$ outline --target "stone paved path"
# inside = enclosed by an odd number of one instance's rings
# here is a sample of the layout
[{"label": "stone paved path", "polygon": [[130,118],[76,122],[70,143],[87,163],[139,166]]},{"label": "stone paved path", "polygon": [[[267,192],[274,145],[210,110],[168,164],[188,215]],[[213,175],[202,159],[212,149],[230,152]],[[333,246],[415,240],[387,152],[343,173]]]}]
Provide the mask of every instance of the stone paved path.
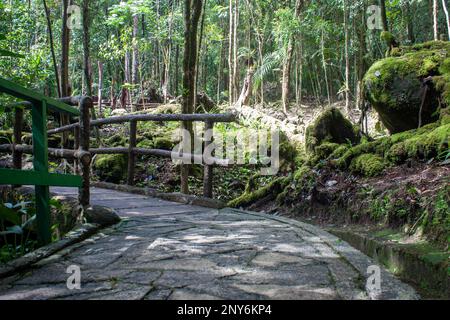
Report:
[{"label": "stone paved path", "polygon": [[[30,271],[0,281],[0,299],[266,299],[412,299],[417,297],[413,289],[398,280],[385,270],[381,271],[381,292],[366,290],[367,267],[375,264],[372,260],[335,237],[313,226],[287,219],[229,209],[218,210],[169,202],[148,197],[92,188],[92,203],[115,208],[124,219],[119,225],[101,232],[83,242],[68,248],[40,262]],[[65,270],[71,265],[78,265],[81,269],[81,290],[70,290],[65,286],[68,275]],[[68,195],[73,194],[73,189],[57,188],[58,193]]]}]

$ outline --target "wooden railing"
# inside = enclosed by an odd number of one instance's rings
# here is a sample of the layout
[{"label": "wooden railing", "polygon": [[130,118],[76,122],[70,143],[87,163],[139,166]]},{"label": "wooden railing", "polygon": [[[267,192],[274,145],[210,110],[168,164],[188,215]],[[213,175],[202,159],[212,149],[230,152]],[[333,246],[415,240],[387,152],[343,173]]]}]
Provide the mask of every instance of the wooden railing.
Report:
[{"label": "wooden railing", "polygon": [[[93,148],[89,149],[90,155],[101,154],[128,154],[127,185],[134,185],[136,157],[138,155],[148,155],[171,158],[173,154],[172,150],[168,150],[141,148],[136,147],[137,137],[137,127],[138,122],[148,122],[146,121],[161,122],[173,121],[180,122],[193,122],[200,121],[205,123],[205,130],[209,130],[210,134],[204,142],[206,146],[212,143],[212,133],[215,123],[223,123],[236,121],[235,115],[231,114],[135,114],[131,115],[119,116],[94,120],[90,122],[90,127],[98,127],[106,125],[129,123],[129,145],[126,147],[111,147]],[[204,164],[204,175],[203,180],[204,184],[203,197],[212,198],[213,184],[213,165],[227,165],[227,161],[213,158],[214,162],[212,165]],[[61,133],[74,130],[79,127],[78,122],[47,131],[49,135]],[[204,163],[203,155],[187,154],[179,154],[180,157],[192,158],[194,163]],[[80,129],[80,132],[87,129]]]},{"label": "wooden railing", "polygon": [[[86,97],[68,97],[57,100],[49,98],[31,91],[0,78],[0,92],[4,92],[27,101],[12,109],[15,113],[14,135],[14,143],[0,145],[0,152],[12,152],[14,169],[0,169],[0,184],[25,185],[36,185],[36,202],[39,238],[42,243],[48,243],[50,239],[49,186],[62,186],[79,187],[79,201],[82,208],[90,204],[90,171],[92,156],[96,154],[128,154],[127,185],[134,185],[136,155],[150,155],[170,158],[173,154],[171,150],[137,148],[137,123],[147,121],[162,122],[166,121],[189,122],[201,121],[205,123],[205,130],[212,132],[215,123],[236,121],[234,114],[136,114],[99,119],[91,121],[90,110],[93,106],[92,98]],[[90,148],[91,127],[100,127],[106,125],[129,123],[130,129],[129,146],[110,148],[111,147]],[[209,198],[213,197],[213,166],[218,165],[227,165],[227,161],[213,158],[213,164],[205,164],[202,155],[188,154],[179,154],[180,157],[193,159],[197,163],[204,163],[204,169],[203,179],[204,185],[203,196]],[[81,166],[81,176],[54,174],[48,172],[48,155],[52,157],[74,160],[74,174],[79,174],[78,166]],[[47,109],[59,113],[63,113],[79,117],[78,121],[58,128],[47,130]],[[74,132],[74,149],[64,149],[48,148],[48,135]],[[22,144],[23,114],[23,109],[31,109],[33,116],[32,130],[33,140],[32,146]],[[34,171],[22,171],[22,157],[24,153],[34,155]],[[204,139],[205,147],[212,143],[212,133]],[[79,109],[71,108],[78,105]]]},{"label": "wooden railing", "polygon": [[[71,116],[80,116],[79,128],[89,127],[88,108],[88,99],[80,99],[80,110],[73,108],[66,103],[47,97],[6,80],[0,78],[0,92],[28,101],[22,106],[15,106],[14,144],[0,146],[0,151],[9,151],[13,153],[13,161],[14,169],[0,168],[0,184],[25,185],[35,185],[35,201],[38,239],[41,244],[48,244],[51,240],[50,211],[50,202],[49,186],[80,187],[80,203],[84,205],[89,204],[89,171],[90,155],[88,151],[89,147],[89,136],[80,136],[81,141],[79,150],[61,150],[48,148],[47,123],[47,115],[49,111],[67,114]],[[49,173],[48,164],[48,154],[55,156],[77,158],[85,164],[83,171],[83,177],[73,175]],[[33,146],[21,146],[24,107],[31,108],[32,118],[32,128]],[[34,155],[33,160],[34,170],[22,170],[22,153],[30,153]]]}]

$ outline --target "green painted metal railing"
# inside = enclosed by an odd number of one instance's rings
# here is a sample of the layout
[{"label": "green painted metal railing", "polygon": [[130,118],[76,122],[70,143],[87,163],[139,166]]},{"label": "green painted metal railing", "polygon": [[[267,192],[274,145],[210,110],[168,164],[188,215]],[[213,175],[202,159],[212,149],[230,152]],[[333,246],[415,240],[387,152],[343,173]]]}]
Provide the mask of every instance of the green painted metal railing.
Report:
[{"label": "green painted metal railing", "polygon": [[47,125],[47,111],[50,109],[55,112],[63,113],[75,116],[80,116],[80,111],[66,104],[30,90],[4,79],[0,78],[0,93],[5,93],[32,103],[32,114],[33,162],[34,170],[30,171],[0,168],[0,185],[10,184],[17,185],[35,185],[35,198],[38,239],[41,244],[47,244],[51,242],[50,199],[49,186],[82,187],[82,178],[78,176],[49,173],[48,166],[48,148]]}]

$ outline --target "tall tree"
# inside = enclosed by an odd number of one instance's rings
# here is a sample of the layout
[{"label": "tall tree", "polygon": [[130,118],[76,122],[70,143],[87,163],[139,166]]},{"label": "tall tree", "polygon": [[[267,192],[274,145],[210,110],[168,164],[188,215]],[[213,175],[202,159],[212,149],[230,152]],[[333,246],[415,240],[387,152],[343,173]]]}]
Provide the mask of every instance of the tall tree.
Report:
[{"label": "tall tree", "polygon": [[[183,78],[183,95],[182,112],[186,114],[194,112],[196,75],[197,54],[198,38],[198,26],[203,4],[203,0],[185,0],[184,18],[185,22],[184,43]],[[188,180],[190,165],[184,163],[181,167],[181,192],[187,194],[189,192]],[[183,150],[193,150],[193,127],[192,122],[187,122],[183,122],[183,128],[190,134],[190,139],[184,139],[184,143]],[[187,140],[191,140],[191,146],[186,146]]]},{"label": "tall tree", "polygon": [[83,36],[84,66],[84,75],[86,91],[87,96],[92,96],[92,69],[90,57],[90,21],[89,10],[90,0],[83,0],[82,6],[83,16]]},{"label": "tall tree", "polygon": [[50,46],[53,65],[56,83],[57,87],[58,97],[61,97],[61,88],[57,62],[56,57],[54,46],[54,42],[53,33],[50,15],[50,11],[47,5],[46,0],[43,0],[44,9],[46,17],[48,33],[49,37],[49,44]]},{"label": "tall tree", "polygon": [[435,41],[439,40],[438,21],[438,0],[433,0],[433,29],[434,39]]},{"label": "tall tree", "polygon": [[387,17],[386,7],[386,3],[385,0],[379,0],[380,7],[381,11],[381,16],[383,31],[389,31],[389,27]]},{"label": "tall tree", "polygon": [[450,40],[450,20],[448,8],[446,2],[446,0],[442,0],[442,4],[443,8],[446,18],[446,22],[448,35],[448,39]]},{"label": "tall tree", "polygon": [[349,16],[349,10],[348,1],[344,0],[344,25],[345,43],[344,48],[345,46],[345,98],[346,110],[349,111],[350,107],[350,66],[349,45],[350,47],[349,40],[349,28],[348,24]]},{"label": "tall tree", "polygon": [[[283,64],[282,83],[282,104],[284,112],[287,113],[288,109],[290,89],[290,83],[292,60],[293,56],[293,52],[295,44],[295,39],[296,35],[294,33],[288,41],[286,52],[286,56]],[[296,0],[294,18],[298,19],[305,0]]]},{"label": "tall tree", "polygon": [[71,0],[62,0],[62,20],[61,43],[61,56],[60,73],[61,79],[60,83],[61,87],[61,96],[69,96],[71,93],[69,82],[69,62],[70,30],[68,26],[69,16],[68,10],[70,3],[71,5]]}]

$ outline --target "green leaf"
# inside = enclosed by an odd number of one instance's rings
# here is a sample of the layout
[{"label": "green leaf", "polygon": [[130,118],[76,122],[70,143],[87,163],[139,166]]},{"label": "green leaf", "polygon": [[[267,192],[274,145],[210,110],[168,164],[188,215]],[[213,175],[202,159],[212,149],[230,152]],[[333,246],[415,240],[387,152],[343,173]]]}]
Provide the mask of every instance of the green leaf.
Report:
[{"label": "green leaf", "polygon": [[21,221],[20,222],[20,218],[17,213],[13,210],[9,208],[8,209],[4,204],[0,205],[0,219],[2,219],[10,222],[16,225],[20,225]]},{"label": "green leaf", "polygon": [[36,219],[36,215],[34,215],[29,219],[22,225],[22,229],[28,229],[30,228],[31,230],[32,225],[35,221]]},{"label": "green leaf", "polygon": [[12,52],[8,50],[2,49],[0,49],[0,57],[10,57],[21,58],[25,58],[25,56],[17,53]]}]

